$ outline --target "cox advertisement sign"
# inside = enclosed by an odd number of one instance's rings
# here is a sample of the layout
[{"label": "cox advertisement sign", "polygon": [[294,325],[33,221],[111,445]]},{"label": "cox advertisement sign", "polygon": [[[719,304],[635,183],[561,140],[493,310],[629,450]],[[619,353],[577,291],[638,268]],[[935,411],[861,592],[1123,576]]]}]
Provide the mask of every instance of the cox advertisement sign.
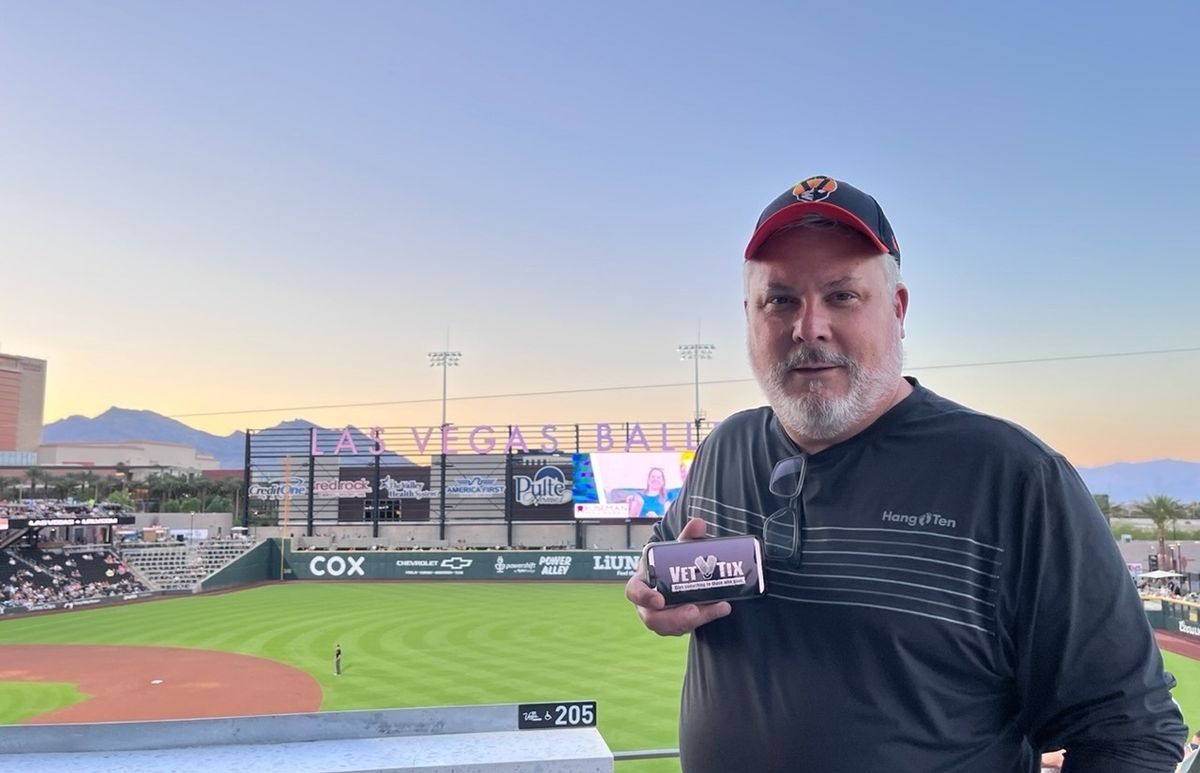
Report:
[{"label": "cox advertisement sign", "polygon": [[469,579],[474,580],[624,580],[633,575],[641,554],[635,551],[520,551],[497,551],[309,552],[288,552],[287,557],[294,579],[313,580]]}]

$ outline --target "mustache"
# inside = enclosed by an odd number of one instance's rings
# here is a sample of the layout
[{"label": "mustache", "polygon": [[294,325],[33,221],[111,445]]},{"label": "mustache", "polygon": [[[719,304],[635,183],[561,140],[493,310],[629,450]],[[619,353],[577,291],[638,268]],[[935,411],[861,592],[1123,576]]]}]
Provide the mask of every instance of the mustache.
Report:
[{"label": "mustache", "polygon": [[790,353],[787,357],[776,364],[775,369],[777,373],[784,374],[795,368],[806,366],[821,365],[843,366],[852,369],[857,368],[857,363],[848,356],[831,350],[819,345],[803,344]]}]

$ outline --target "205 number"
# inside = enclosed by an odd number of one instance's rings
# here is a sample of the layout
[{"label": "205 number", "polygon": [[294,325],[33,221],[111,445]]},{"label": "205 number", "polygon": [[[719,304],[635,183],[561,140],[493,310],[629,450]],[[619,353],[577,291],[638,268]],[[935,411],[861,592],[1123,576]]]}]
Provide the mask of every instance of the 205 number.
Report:
[{"label": "205 number", "polygon": [[595,724],[595,712],[593,704],[556,705],[554,722],[555,726],[591,726]]}]

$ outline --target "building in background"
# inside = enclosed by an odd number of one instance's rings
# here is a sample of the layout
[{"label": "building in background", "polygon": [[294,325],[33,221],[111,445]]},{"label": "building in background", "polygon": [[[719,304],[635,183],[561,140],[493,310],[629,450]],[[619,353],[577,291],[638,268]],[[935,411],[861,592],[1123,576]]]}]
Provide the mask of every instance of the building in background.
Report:
[{"label": "building in background", "polygon": [[15,355],[0,354],[0,465],[35,464],[42,437],[47,362],[43,360]]},{"label": "building in background", "polygon": [[199,472],[219,469],[220,463],[213,455],[197,451],[194,447],[182,444],[137,440],[126,440],[113,442],[94,442],[54,443],[44,444],[37,448],[36,463],[42,467],[108,467],[123,464],[131,468],[160,468],[178,472]]}]

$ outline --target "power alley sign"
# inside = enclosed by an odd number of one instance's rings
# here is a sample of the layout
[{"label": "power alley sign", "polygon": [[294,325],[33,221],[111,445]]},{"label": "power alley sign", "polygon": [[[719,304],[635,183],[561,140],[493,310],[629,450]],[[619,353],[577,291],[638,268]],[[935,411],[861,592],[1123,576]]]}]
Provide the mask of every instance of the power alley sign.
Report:
[{"label": "power alley sign", "polygon": [[304,580],[450,579],[496,580],[625,580],[635,572],[639,557],[637,551],[470,551],[414,550],[410,551],[371,552],[293,551],[286,556],[294,578]]}]

